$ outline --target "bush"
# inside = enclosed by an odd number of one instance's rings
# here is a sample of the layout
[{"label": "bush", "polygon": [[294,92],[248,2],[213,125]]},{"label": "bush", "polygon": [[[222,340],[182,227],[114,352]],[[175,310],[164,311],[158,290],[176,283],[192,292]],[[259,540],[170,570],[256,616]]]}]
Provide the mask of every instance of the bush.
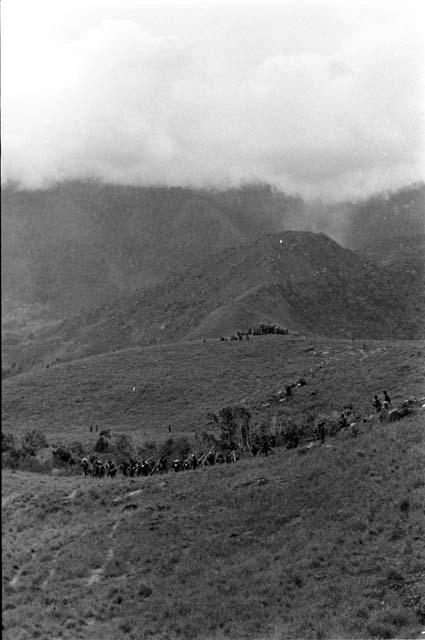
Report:
[{"label": "bush", "polygon": [[158,442],[154,441],[149,441],[137,449],[138,456],[144,459],[147,459],[153,457],[157,457],[159,448]]},{"label": "bush", "polygon": [[133,453],[134,448],[133,443],[130,437],[124,434],[121,434],[116,437],[113,447],[115,452],[119,457],[126,458],[131,457]]},{"label": "bush", "polygon": [[95,444],[94,450],[99,453],[104,453],[108,451],[109,449],[109,442],[107,438],[103,435],[100,435],[98,439]]},{"label": "bush", "polygon": [[168,438],[159,448],[158,454],[167,457],[168,459],[177,458],[186,458],[192,449],[191,445],[187,437],[183,436],[174,440],[173,438]]},{"label": "bush", "polygon": [[152,594],[152,588],[144,584],[141,584],[138,589],[138,595],[143,598],[147,598],[151,596]]},{"label": "bush", "polygon": [[251,414],[244,406],[228,406],[222,408],[218,414],[208,414],[208,417],[219,427],[220,431],[219,441],[220,447],[228,450],[241,449],[251,449],[251,433],[250,424]]},{"label": "bush", "polygon": [[399,632],[403,627],[407,627],[412,622],[410,613],[408,610],[401,608],[391,609],[389,608],[385,610],[377,612],[371,617],[367,625],[367,630],[372,638],[381,638],[385,639],[399,636]]},{"label": "bush", "polygon": [[2,439],[2,453],[10,450],[15,448],[15,439],[12,433],[3,433],[3,431],[1,435]]},{"label": "bush", "polygon": [[36,430],[34,430],[25,433],[22,440],[22,448],[26,454],[35,455],[37,451],[48,446],[47,438],[43,434]]},{"label": "bush", "polygon": [[53,450],[53,456],[56,464],[66,466],[73,463],[73,457],[71,451],[63,447],[58,447]]},{"label": "bush", "polygon": [[77,441],[73,441],[75,442],[72,442],[69,448],[74,457],[82,457],[84,454],[84,448],[81,442]]},{"label": "bush", "polygon": [[2,452],[2,464],[3,468],[18,469],[22,458],[22,450],[12,448],[3,454]]}]

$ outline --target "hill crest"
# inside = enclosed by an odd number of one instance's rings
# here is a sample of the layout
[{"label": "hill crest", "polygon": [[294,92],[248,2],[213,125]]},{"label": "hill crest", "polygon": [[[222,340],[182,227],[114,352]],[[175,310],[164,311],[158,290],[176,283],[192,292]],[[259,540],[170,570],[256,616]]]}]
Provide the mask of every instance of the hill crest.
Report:
[{"label": "hill crest", "polygon": [[[34,336],[32,341],[8,346],[9,357],[21,358],[24,365],[47,364],[139,345],[173,342],[185,339],[221,337],[263,322],[278,323],[295,331],[338,337],[380,338],[384,337],[415,338],[424,336],[425,298],[423,287],[423,268],[412,273],[393,265],[385,267],[345,249],[325,235],[311,232],[287,231],[281,233],[265,235],[252,243],[218,251],[196,266],[176,273],[166,282],[111,301],[101,306],[58,323]],[[394,288],[395,277],[398,282],[398,290]]]}]

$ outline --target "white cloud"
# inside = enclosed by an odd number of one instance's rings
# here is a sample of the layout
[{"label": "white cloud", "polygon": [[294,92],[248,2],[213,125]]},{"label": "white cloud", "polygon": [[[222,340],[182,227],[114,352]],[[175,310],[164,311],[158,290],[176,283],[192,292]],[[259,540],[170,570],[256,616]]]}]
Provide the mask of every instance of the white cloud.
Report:
[{"label": "white cloud", "polygon": [[422,5],[418,2],[361,4],[320,2],[237,5],[151,5],[138,2],[29,2],[6,0],[3,16],[2,108],[3,178],[21,181],[24,186],[37,186],[66,177],[94,176],[107,180],[145,184],[213,184],[258,178],[307,195],[345,196],[390,187],[423,177],[424,31]]}]

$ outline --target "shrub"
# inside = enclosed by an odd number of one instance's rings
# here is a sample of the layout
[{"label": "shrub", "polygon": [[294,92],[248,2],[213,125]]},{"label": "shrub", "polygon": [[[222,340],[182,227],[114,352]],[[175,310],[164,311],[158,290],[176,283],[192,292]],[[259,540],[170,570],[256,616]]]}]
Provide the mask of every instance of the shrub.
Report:
[{"label": "shrub", "polygon": [[76,457],[80,457],[84,455],[84,448],[81,442],[79,441],[76,441],[72,442],[69,448],[72,454]]},{"label": "shrub", "polygon": [[1,435],[2,439],[2,453],[10,450],[15,448],[15,439],[12,433],[3,433],[3,431]]},{"label": "shrub", "polygon": [[48,446],[47,438],[43,434],[36,430],[32,430],[24,434],[22,441],[22,448],[26,454],[35,455],[37,451]]},{"label": "shrub", "polygon": [[402,512],[406,512],[409,510],[410,506],[410,502],[408,498],[404,498],[400,503],[400,511]]},{"label": "shrub", "polygon": [[222,408],[218,414],[211,413],[207,414],[209,421],[220,428],[219,443],[220,448],[229,450],[240,449],[251,449],[251,433],[250,424],[251,414],[244,406],[228,406]]},{"label": "shrub", "polygon": [[120,457],[127,458],[131,456],[133,452],[134,447],[132,441],[130,437],[124,434],[119,434],[115,439],[113,447],[116,454]]},{"label": "shrub", "polygon": [[138,589],[138,595],[144,598],[150,597],[152,594],[152,588],[144,584],[141,584]]},{"label": "shrub", "polygon": [[19,467],[22,456],[22,452],[21,450],[13,448],[2,454],[2,466],[5,468],[17,469]]},{"label": "shrub", "polygon": [[107,438],[103,435],[100,435],[98,439],[95,444],[94,448],[96,452],[101,453],[107,452],[109,449],[109,442]]},{"label": "shrub", "polygon": [[377,612],[373,615],[371,617],[367,625],[367,629],[372,638],[384,638],[382,639],[397,637],[401,628],[408,626],[411,620],[411,614],[405,609],[401,608],[391,609],[389,608],[385,610]]},{"label": "shrub", "polygon": [[148,441],[142,446],[137,448],[137,454],[142,458],[147,459],[152,457],[156,457],[159,449],[159,444],[155,441]]}]

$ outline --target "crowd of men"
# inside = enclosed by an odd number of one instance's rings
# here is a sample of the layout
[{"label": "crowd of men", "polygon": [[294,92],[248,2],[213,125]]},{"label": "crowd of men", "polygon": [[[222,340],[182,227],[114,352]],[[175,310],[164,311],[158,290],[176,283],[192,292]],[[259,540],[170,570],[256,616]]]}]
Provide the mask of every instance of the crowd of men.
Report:
[{"label": "crowd of men", "polygon": [[[114,477],[120,472],[124,477],[146,476],[166,473],[170,471],[176,472],[193,470],[202,467],[220,464],[236,462],[241,455],[268,456],[275,447],[282,446],[287,449],[297,448],[301,442],[306,445],[317,442],[323,445],[327,436],[334,436],[339,432],[349,429],[352,437],[358,437],[360,423],[366,423],[370,420],[371,416],[364,418],[355,413],[352,405],[346,404],[340,414],[338,419],[331,419],[321,418],[314,427],[313,432],[305,433],[304,429],[291,425],[285,426],[278,434],[262,433],[257,433],[252,436],[249,447],[245,451],[231,450],[217,450],[211,449],[206,452],[197,453],[191,452],[185,457],[181,457],[170,460],[162,454],[156,459],[152,457],[141,461],[130,457],[117,464],[112,460],[103,460],[95,456],[83,457],[81,463],[84,476],[98,477]],[[417,400],[413,396],[403,402],[401,406],[391,410],[391,400],[388,393],[384,390],[382,401],[376,394],[372,402],[376,416],[381,421],[393,421],[398,420],[411,412],[413,406],[417,404]]]},{"label": "crowd of men", "polygon": [[81,466],[85,477],[89,476],[98,478],[105,477],[115,477],[119,471],[125,477],[149,476],[150,475],[166,473],[171,470],[175,472],[193,470],[199,467],[210,466],[217,464],[229,463],[237,461],[236,452],[233,451],[226,453],[217,452],[210,450],[208,452],[199,454],[191,453],[187,457],[174,459],[170,464],[166,457],[162,455],[158,459],[150,458],[140,461],[133,458],[129,458],[116,465],[113,460],[103,460],[95,456],[85,457],[81,458]]},{"label": "crowd of men", "polygon": [[241,332],[237,330],[236,335],[233,335],[229,338],[221,336],[220,340],[223,341],[228,341],[226,340],[234,341],[238,340],[242,341],[244,339],[249,340],[249,336],[272,335],[270,334],[281,335],[288,335],[289,330],[280,326],[276,324],[270,324],[260,323],[259,325],[250,328],[246,331]]}]

